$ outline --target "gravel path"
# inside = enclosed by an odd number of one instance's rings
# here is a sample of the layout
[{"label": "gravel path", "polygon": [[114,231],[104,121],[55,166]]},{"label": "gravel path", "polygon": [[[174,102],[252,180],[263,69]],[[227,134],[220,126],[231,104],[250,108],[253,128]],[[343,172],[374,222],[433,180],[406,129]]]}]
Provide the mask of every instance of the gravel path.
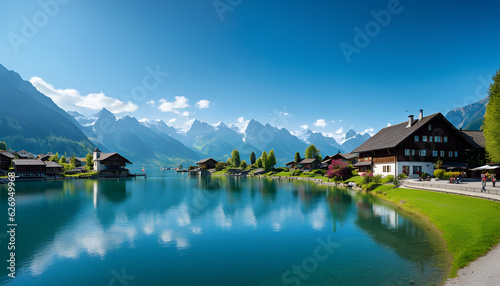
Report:
[{"label": "gravel path", "polygon": [[458,276],[454,278],[449,278],[444,285],[446,286],[457,285],[468,285],[479,286],[500,285],[500,244],[493,248],[490,252],[472,262],[466,267],[463,268],[458,271]]}]

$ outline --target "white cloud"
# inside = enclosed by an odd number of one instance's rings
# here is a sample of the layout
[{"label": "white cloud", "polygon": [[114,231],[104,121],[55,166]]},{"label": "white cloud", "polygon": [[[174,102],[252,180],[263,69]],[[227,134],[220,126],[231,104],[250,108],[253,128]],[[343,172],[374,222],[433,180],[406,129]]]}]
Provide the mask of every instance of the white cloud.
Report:
[{"label": "white cloud", "polygon": [[175,96],[175,100],[174,102],[170,102],[166,100],[163,98],[158,101],[162,104],[158,107],[162,112],[172,112],[177,114],[181,113],[177,109],[182,109],[190,107],[188,103],[188,99],[186,97],[182,96]]},{"label": "white cloud", "polygon": [[313,123],[314,126],[319,127],[326,127],[327,125],[326,121],[323,119],[317,119],[319,120],[315,120],[317,121]]},{"label": "white cloud", "polygon": [[175,118],[173,118],[169,120],[170,125],[171,124],[173,123],[178,119]]},{"label": "white cloud", "polygon": [[239,117],[237,120],[238,123],[243,123],[244,121],[244,117]]},{"label": "white cloud", "polygon": [[126,103],[114,98],[106,96],[103,92],[96,93],[92,93],[85,95],[81,95],[80,92],[74,89],[57,89],[52,85],[46,82],[42,78],[36,77],[32,77],[30,81],[36,89],[50,98],[61,108],[67,111],[75,110],[84,113],[87,111],[97,111],[105,108],[115,114],[125,112],[133,112],[137,110],[138,106],[129,101]]},{"label": "white cloud", "polygon": [[302,125],[301,124],[300,128],[305,130],[309,128],[310,127],[306,124]]},{"label": "white cloud", "polygon": [[374,128],[367,128],[369,129],[365,129],[362,133],[363,134],[367,133],[371,135],[372,137],[374,134]]},{"label": "white cloud", "polygon": [[155,101],[153,100],[151,100],[147,102],[146,103],[154,107],[155,105]]},{"label": "white cloud", "polygon": [[185,111],[183,113],[182,111],[182,116],[187,117],[191,114],[189,113],[191,112]]},{"label": "white cloud", "polygon": [[288,116],[292,114],[286,112],[280,111],[279,113],[283,115],[284,116]]},{"label": "white cloud", "polygon": [[343,132],[343,127],[340,127],[336,132],[336,134],[342,134]]},{"label": "white cloud", "polygon": [[210,104],[210,101],[208,100],[202,99],[204,100],[201,100],[196,103],[196,107],[201,108],[199,109],[204,109],[209,108]]}]

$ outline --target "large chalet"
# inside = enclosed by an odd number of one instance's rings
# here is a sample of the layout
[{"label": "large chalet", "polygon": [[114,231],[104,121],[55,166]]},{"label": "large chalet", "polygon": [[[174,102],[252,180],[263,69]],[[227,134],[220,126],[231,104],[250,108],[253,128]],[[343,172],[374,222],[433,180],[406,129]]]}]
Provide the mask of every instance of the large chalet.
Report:
[{"label": "large chalet", "polygon": [[399,174],[404,173],[411,177],[417,177],[424,172],[432,174],[434,170],[434,163],[440,158],[443,162],[443,166],[451,168],[466,168],[466,150],[484,149],[484,134],[479,131],[463,131],[456,129],[440,112],[424,117],[421,109],[418,119],[414,119],[414,115],[410,115],[408,121],[384,128],[352,152],[359,153],[359,160],[354,166],[361,172],[371,171],[375,174],[390,175],[398,176]]},{"label": "large chalet", "polygon": [[129,175],[129,171],[126,167],[126,164],[133,164],[129,160],[117,153],[103,153],[96,147],[93,153],[94,171],[98,171],[101,172],[101,176],[106,177],[126,177]]}]

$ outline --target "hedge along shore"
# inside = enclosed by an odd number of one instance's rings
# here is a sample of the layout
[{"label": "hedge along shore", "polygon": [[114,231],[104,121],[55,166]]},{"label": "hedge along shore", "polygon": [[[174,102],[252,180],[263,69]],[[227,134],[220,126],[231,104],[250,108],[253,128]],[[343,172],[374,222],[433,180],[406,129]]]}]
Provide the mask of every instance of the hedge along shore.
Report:
[{"label": "hedge along shore", "polygon": [[[456,277],[458,270],[467,266],[471,262],[483,256],[493,248],[497,249],[500,238],[500,216],[494,216],[500,213],[500,203],[486,199],[470,197],[457,194],[443,193],[426,190],[422,190],[402,188],[396,188],[392,185],[383,185],[370,192],[375,196],[391,203],[402,210],[423,217],[440,231],[443,238],[446,243],[446,247],[452,256],[451,268],[449,278]],[[304,177],[272,176],[254,176],[282,180],[293,180],[312,181],[322,185],[342,187],[347,187],[342,183],[326,182],[322,179]],[[470,270],[464,275],[472,275]],[[497,272],[488,274],[490,278]],[[357,186],[355,189],[362,190]]]}]

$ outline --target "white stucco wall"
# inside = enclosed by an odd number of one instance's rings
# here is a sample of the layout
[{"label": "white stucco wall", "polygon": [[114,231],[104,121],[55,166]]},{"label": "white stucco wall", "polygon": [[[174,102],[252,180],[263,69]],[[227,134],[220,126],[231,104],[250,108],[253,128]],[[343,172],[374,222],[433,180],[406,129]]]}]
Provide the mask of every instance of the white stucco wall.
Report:
[{"label": "white stucco wall", "polygon": [[[373,164],[373,174],[375,175],[379,174],[385,177],[389,175],[395,175],[396,167],[396,163],[382,163],[378,164]],[[390,168],[390,172],[383,172],[384,168],[383,166],[391,166]]]},{"label": "white stucco wall", "polygon": [[434,171],[434,163],[430,162],[398,162],[397,165],[397,173],[398,175],[402,173],[403,173],[403,166],[409,166],[409,177],[413,178],[417,178],[420,177],[416,174],[413,174],[413,167],[416,166],[421,166],[422,168],[422,172],[426,172],[432,176]]}]

